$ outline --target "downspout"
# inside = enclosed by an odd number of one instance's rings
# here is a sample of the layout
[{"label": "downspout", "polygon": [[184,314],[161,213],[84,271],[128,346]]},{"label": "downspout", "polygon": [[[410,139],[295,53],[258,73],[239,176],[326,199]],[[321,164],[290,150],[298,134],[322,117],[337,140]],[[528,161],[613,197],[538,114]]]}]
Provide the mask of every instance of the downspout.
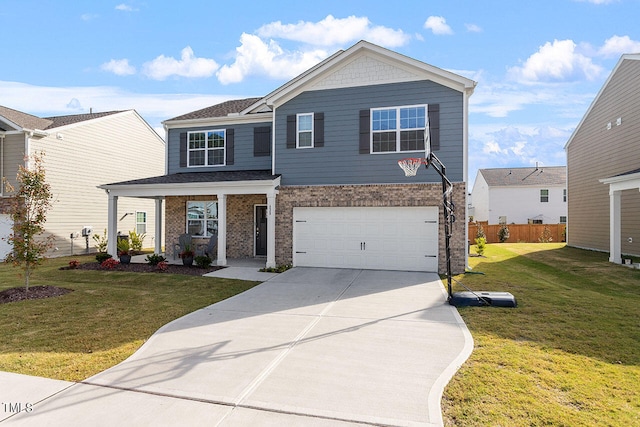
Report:
[{"label": "downspout", "polygon": [[165,143],[165,175],[168,175],[169,165],[169,142],[168,127],[167,125],[163,123],[163,126],[165,133],[164,139]]},{"label": "downspout", "polygon": [[272,175],[275,175],[276,163],[275,161],[276,157],[276,108],[274,105],[273,109],[272,122]]},{"label": "downspout", "polygon": [[4,197],[4,175],[5,177],[4,170],[4,144],[5,134],[3,133],[1,134],[0,135],[0,177],[3,181],[1,185],[0,186],[0,197]]},{"label": "downspout", "polygon": [[[464,225],[465,241],[464,239],[465,268],[469,267],[469,234],[468,230],[469,216],[469,189],[467,188],[468,182],[468,125],[469,103],[469,98],[470,94],[468,90],[463,91],[463,181],[465,188],[464,194],[465,212],[465,221]],[[473,93],[473,88],[471,88],[471,93]]]}]

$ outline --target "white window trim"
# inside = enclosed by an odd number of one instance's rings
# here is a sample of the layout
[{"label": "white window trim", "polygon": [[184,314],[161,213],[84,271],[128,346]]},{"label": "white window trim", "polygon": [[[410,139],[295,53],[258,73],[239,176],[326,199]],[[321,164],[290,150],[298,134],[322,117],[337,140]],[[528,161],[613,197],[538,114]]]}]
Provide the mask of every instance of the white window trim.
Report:
[{"label": "white window trim", "polygon": [[[305,149],[314,148],[314,113],[297,113],[296,116],[296,149]],[[301,116],[311,116],[311,146],[300,146],[300,133],[305,131],[305,133],[309,132],[308,130],[302,131],[299,130],[299,120]]]},{"label": "white window trim", "polygon": [[[187,132],[187,168],[217,167],[226,166],[226,158],[227,138],[227,134],[226,129],[206,129],[208,130],[192,131]],[[221,150],[221,148],[207,148],[207,133],[212,132],[220,132],[221,130],[224,134],[224,147],[222,147],[223,155],[223,164],[208,164],[208,154],[209,150]],[[191,149],[189,142],[190,141],[189,136],[196,133],[205,133],[205,149]],[[205,156],[205,165],[191,165],[190,162],[191,159],[190,152],[201,151],[204,150]]]},{"label": "white window trim", "polygon": [[[549,202],[550,194],[549,189],[540,189],[540,192],[539,197],[540,203],[547,203]],[[543,191],[546,191],[546,199],[548,200],[544,201],[542,200],[543,196]]]},{"label": "white window trim", "polygon": [[[144,234],[146,234],[147,227],[148,221],[148,216],[146,211],[136,211],[135,214],[135,219],[136,233],[141,234],[143,233],[138,233],[138,225],[143,224],[144,224],[145,228]],[[145,215],[145,221],[143,222],[138,222],[138,214],[140,213],[144,213]]]},{"label": "white window trim", "polygon": [[[394,154],[401,153],[424,152],[424,150],[410,150],[404,151],[400,150],[401,143],[400,138],[400,132],[404,130],[410,130],[419,129],[421,128],[401,129],[400,126],[400,109],[424,107],[425,109],[425,119],[428,120],[428,104],[417,104],[413,105],[407,105],[371,108],[369,121],[370,131],[370,154],[378,155],[381,154]],[[390,110],[393,109],[397,109],[396,120],[396,151],[387,151],[373,152],[373,137],[374,133],[387,132],[389,131],[373,131],[373,111]]]},{"label": "white window trim", "polygon": [[206,215],[206,207],[207,203],[211,203],[212,202],[218,204],[218,200],[188,200],[185,204],[185,233],[189,233],[189,214],[188,203],[205,203],[205,218],[201,220],[199,219],[191,221],[200,221],[204,222],[204,227],[205,235],[201,236],[197,236],[197,238],[210,238],[211,236],[207,234],[207,226],[206,228],[207,221],[214,221],[218,222],[218,218],[213,219],[209,219]]}]

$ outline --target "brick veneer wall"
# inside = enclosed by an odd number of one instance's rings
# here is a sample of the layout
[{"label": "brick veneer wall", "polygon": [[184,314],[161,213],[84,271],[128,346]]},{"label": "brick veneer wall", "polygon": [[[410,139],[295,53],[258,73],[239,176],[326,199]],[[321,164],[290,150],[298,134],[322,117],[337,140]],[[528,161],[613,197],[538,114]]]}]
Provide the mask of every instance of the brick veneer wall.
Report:
[{"label": "brick veneer wall", "polygon": [[[276,200],[276,264],[292,264],[293,218],[293,207],[396,207],[439,206],[439,273],[446,273],[444,226],[442,203],[442,184],[398,184],[396,185],[318,186],[295,186],[281,187]],[[465,183],[454,184],[453,199],[456,209],[455,215],[457,220],[452,229],[451,246],[452,271],[456,274],[465,272],[465,253],[467,245],[465,237],[465,217],[466,187]]]},{"label": "brick veneer wall", "polygon": [[[266,197],[262,195],[228,195],[227,200],[227,258],[242,258],[254,256],[254,204],[266,204]],[[209,196],[185,196],[167,197],[165,203],[165,245],[167,256],[173,257],[173,244],[178,241],[178,237],[186,231],[186,201],[195,201],[218,200],[216,195]],[[209,239],[194,239],[194,243],[207,243]]]},{"label": "brick veneer wall", "polygon": [[13,198],[11,197],[4,197],[0,198],[0,214],[10,214],[11,202],[12,204]]}]

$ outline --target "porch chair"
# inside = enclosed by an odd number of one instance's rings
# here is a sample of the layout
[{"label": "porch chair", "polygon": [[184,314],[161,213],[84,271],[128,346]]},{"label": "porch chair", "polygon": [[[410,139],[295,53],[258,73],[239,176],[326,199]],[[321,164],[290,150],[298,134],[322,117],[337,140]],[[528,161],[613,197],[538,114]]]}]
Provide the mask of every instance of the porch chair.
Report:
[{"label": "porch chair", "polygon": [[212,235],[207,244],[198,244],[195,251],[198,256],[202,255],[206,255],[213,260],[217,258],[217,246],[218,238],[217,234]]},{"label": "porch chair", "polygon": [[183,251],[184,251],[187,246],[192,247],[192,237],[190,234],[184,233],[179,236],[178,241],[178,242],[173,244],[173,259],[175,260],[179,254]]}]

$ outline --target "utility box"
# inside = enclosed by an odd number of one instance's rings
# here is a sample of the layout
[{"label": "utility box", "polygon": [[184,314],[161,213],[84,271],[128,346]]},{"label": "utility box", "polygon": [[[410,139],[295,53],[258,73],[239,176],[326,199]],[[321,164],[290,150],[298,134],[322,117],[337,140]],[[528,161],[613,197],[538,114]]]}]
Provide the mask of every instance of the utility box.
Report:
[{"label": "utility box", "polygon": [[459,292],[453,293],[449,301],[449,304],[457,307],[474,306],[484,306],[507,307],[517,307],[517,302],[515,298],[511,293],[505,292],[490,292],[480,291],[476,292],[466,291],[464,292]]}]

